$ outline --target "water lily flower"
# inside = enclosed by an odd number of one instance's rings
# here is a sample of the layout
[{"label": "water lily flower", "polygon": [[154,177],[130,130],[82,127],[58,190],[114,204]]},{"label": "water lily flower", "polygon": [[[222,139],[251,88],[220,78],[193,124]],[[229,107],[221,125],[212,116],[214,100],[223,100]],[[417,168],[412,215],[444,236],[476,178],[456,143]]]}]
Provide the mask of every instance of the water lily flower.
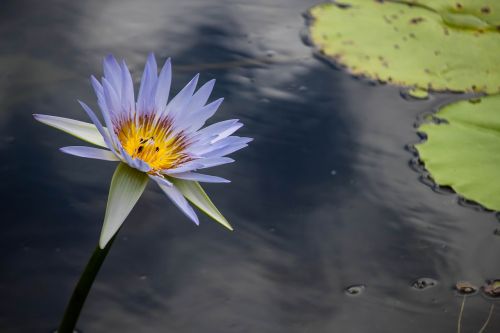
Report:
[{"label": "water lily flower", "polygon": [[222,102],[222,98],[206,104],[216,81],[212,79],[196,90],[199,75],[195,76],[178,94],[167,103],[171,84],[171,60],[167,59],[159,74],[154,54],[150,54],[146,63],[136,102],[132,77],[124,60],[120,64],[111,54],[104,59],[104,76],[100,82],[92,75],[91,82],[95,91],[105,127],[90,107],[78,101],[91,120],[92,124],[71,119],[41,114],[33,115],[38,121],[66,132],[101,148],[82,146],[72,146],[61,148],[63,152],[81,157],[120,162],[112,178],[107,206],[99,243],[103,249],[121,226],[143,192],[149,179],[153,180],[188,218],[198,225],[199,220],[188,200],[215,220],[232,230],[231,226],[213,204],[198,182],[225,183],[227,179],[195,172],[198,170],[233,162],[227,155],[247,146],[252,139],[231,135],[243,125],[236,119],[222,121],[203,128],[207,120],[215,113]]}]

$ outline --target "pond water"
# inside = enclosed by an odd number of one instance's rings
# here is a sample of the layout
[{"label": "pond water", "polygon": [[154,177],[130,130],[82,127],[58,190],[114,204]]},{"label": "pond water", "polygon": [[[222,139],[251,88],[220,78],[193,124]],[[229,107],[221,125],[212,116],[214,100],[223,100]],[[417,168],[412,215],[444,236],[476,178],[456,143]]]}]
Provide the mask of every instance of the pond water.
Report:
[{"label": "pond water", "polygon": [[[411,167],[412,152],[405,146],[419,141],[414,125],[422,114],[461,96],[435,95],[423,102],[401,99],[400,88],[378,85],[354,78],[313,56],[313,50],[303,42],[304,24],[303,13],[318,1],[280,0],[235,1],[197,0],[172,1],[1,1],[0,6],[0,153],[2,228],[0,235],[0,332],[52,332],[56,328],[74,286],[99,237],[113,163],[82,159],[59,153],[58,147],[79,144],[78,140],[34,121],[31,113],[45,113],[88,121],[75,99],[97,105],[87,77],[101,74],[101,59],[109,52],[127,60],[137,80],[148,52],[154,51],[161,60],[171,56],[174,64],[174,90],[178,90],[198,71],[202,81],[218,79],[213,96],[226,98],[214,121],[238,117],[246,125],[239,134],[256,138],[249,147],[235,154],[236,163],[214,169],[212,173],[232,180],[231,184],[205,186],[215,203],[236,228],[232,234],[203,215],[199,228],[187,220],[152,183],[125,223],[93,287],[79,321],[78,330],[88,332],[455,332],[462,298],[452,288],[461,279],[481,286],[486,279],[500,278],[500,237],[493,233],[499,225],[494,213],[459,204],[455,194],[434,190],[419,180],[422,175]],[[491,302],[479,294],[466,298],[462,332],[477,332],[487,317]],[[500,331],[500,309],[498,305],[486,332]]]}]

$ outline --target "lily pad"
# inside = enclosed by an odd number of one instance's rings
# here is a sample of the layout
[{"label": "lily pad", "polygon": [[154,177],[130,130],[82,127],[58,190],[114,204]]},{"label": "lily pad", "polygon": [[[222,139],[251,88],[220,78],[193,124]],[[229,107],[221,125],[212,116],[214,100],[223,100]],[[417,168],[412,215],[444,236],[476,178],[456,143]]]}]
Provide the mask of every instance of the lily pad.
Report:
[{"label": "lily pad", "polygon": [[317,5],[310,10],[310,38],[321,53],[347,68],[351,73],[394,84],[438,91],[475,92],[495,93],[500,91],[500,56],[500,0],[417,0],[399,1],[365,0],[344,0],[343,3],[334,2]]},{"label": "lily pad", "polygon": [[500,94],[479,99],[461,101],[447,105],[440,110],[436,116],[444,121],[433,123],[427,123],[420,126],[419,131],[426,133],[428,139],[417,146],[420,157],[436,183],[452,187],[457,192],[465,198],[479,203],[490,210],[500,210],[500,164]]}]

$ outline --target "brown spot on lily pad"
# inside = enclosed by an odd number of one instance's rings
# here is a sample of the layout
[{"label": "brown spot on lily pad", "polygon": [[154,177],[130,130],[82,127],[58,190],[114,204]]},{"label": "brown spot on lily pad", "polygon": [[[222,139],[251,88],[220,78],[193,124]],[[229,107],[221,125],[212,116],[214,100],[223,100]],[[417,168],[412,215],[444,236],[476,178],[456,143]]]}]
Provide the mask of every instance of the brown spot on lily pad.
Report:
[{"label": "brown spot on lily pad", "polygon": [[489,14],[491,11],[489,7],[487,6],[485,6],[481,8],[481,12],[485,14]]},{"label": "brown spot on lily pad", "polygon": [[411,24],[417,24],[422,22],[423,20],[424,22],[424,18],[420,17],[414,17],[416,18],[412,18],[410,21]]},{"label": "brown spot on lily pad", "polygon": [[481,98],[473,98],[468,100],[469,102],[469,103],[473,104],[477,104],[481,102]]}]

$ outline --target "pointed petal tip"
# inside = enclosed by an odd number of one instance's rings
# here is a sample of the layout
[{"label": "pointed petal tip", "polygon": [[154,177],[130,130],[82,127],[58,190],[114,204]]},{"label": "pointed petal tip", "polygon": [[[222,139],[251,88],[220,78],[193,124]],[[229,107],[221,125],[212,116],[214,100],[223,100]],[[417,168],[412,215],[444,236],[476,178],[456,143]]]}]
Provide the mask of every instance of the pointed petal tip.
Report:
[{"label": "pointed petal tip", "polygon": [[147,59],[147,63],[152,64],[150,65],[156,64],[156,57],[154,53],[155,52],[150,52],[148,55]]},{"label": "pointed petal tip", "polygon": [[104,63],[115,62],[116,62],[116,59],[112,53],[110,53],[106,55],[104,59]]}]

